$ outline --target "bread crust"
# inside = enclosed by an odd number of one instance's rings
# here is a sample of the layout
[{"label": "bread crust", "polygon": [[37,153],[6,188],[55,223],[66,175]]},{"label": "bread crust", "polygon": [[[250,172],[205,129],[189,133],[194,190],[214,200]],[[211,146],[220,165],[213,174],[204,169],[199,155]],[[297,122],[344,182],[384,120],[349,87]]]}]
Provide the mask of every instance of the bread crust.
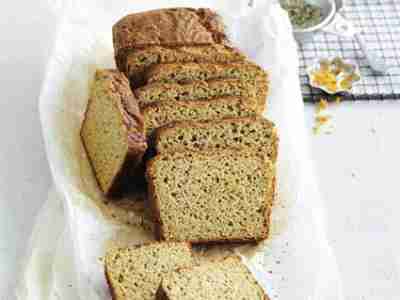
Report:
[{"label": "bread crust", "polygon": [[[119,170],[115,176],[107,191],[103,191],[106,196],[113,197],[119,197],[127,183],[136,175],[135,173],[142,161],[143,156],[147,148],[147,144],[144,132],[144,127],[143,118],[140,112],[138,104],[133,94],[130,89],[129,82],[125,76],[117,70],[109,69],[96,70],[95,81],[102,80],[107,84],[103,87],[107,92],[109,96],[115,99],[114,105],[118,108],[124,125],[126,129],[128,149],[124,160]],[[88,101],[81,129],[80,134],[86,153],[90,153],[88,151],[83,132],[83,126],[88,114],[91,104],[94,100],[91,95]],[[88,154],[91,166],[95,173],[95,168]],[[96,176],[99,186],[100,184]]]},{"label": "bread crust", "polygon": [[161,283],[157,291],[156,296],[156,300],[167,300],[169,299],[167,294],[165,293],[164,288],[163,290]]},{"label": "bread crust", "polygon": [[150,207],[152,213],[152,217],[154,224],[154,235],[157,240],[162,240],[164,235],[163,233],[161,219],[161,213],[159,203],[155,191],[155,187],[153,179],[153,166],[156,160],[156,157],[154,157],[146,162],[146,180],[148,184],[148,199]]},{"label": "bread crust", "polygon": [[115,289],[113,285],[112,284],[109,273],[108,272],[107,266],[105,263],[104,270],[106,281],[108,285],[112,300],[119,300],[116,295]]},{"label": "bread crust", "polygon": [[126,57],[130,51],[137,49],[158,45],[171,47],[176,46],[202,45],[215,43],[224,44],[229,43],[224,31],[224,26],[220,18],[216,13],[209,9],[205,8],[196,9],[192,8],[170,8],[166,9],[160,9],[127,15],[116,23],[112,28],[113,34],[113,41],[117,66],[122,72],[126,72]]},{"label": "bread crust", "polygon": [[[166,235],[163,229],[161,215],[160,202],[155,191],[154,176],[154,165],[158,159],[159,161],[161,154],[147,161],[146,176],[148,186],[149,198],[148,198],[153,215],[153,221],[155,225],[154,232],[156,239],[162,241],[169,241],[180,242],[182,241],[171,239],[167,239]],[[232,243],[239,243],[258,242],[267,239],[269,235],[271,210],[275,193],[275,177],[274,175],[271,185],[271,193],[266,196],[266,208],[263,228],[258,237],[251,237],[235,238],[206,240],[208,239],[190,240],[186,241],[192,244],[209,244]],[[262,158],[268,161],[274,169],[275,167],[270,160],[264,157]],[[211,150],[207,153],[215,153],[217,150]],[[184,151],[180,153],[176,152],[175,154],[184,155]],[[231,150],[232,153],[239,151],[237,150]],[[271,198],[271,201],[268,199]]]}]

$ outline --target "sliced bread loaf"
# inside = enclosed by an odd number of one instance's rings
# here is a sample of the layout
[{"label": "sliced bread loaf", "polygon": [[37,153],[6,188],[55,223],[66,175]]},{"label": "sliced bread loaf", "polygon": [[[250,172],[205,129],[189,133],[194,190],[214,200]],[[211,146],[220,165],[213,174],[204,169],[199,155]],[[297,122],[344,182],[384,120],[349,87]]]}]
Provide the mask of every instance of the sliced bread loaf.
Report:
[{"label": "sliced bread loaf", "polygon": [[190,8],[169,8],[153,10],[127,15],[116,23],[113,27],[113,41],[117,65],[122,72],[124,66],[127,54],[137,49],[142,49],[148,46],[171,46],[169,47],[183,46],[204,45],[217,43],[222,44],[227,43],[227,39],[224,31],[224,26],[219,16],[214,12],[209,9],[203,8],[198,9]]},{"label": "sliced bread loaf", "polygon": [[224,150],[193,152],[180,152],[159,154],[147,163],[146,175],[149,186],[150,200],[153,207],[157,236],[163,240],[172,241],[187,241],[195,243],[208,242],[237,241],[251,241],[264,239],[268,236],[270,211],[274,196],[275,169],[272,162],[264,155],[255,151],[223,149]]},{"label": "sliced bread loaf", "polygon": [[190,246],[186,243],[151,243],[146,245],[123,248],[118,248],[110,250],[106,255],[105,260],[105,272],[112,296],[114,300],[131,300],[135,299],[148,300],[154,300],[158,288],[163,277],[169,277],[170,273],[180,268],[186,268],[192,266],[192,258]]},{"label": "sliced bread loaf", "polygon": [[164,102],[154,103],[143,108],[142,111],[144,122],[145,134],[150,137],[155,129],[168,124],[172,122],[193,120],[198,121],[215,120],[227,118],[254,116],[258,115],[254,104],[244,101],[238,97],[223,97],[205,101],[190,101]]},{"label": "sliced bread loaf", "polygon": [[155,135],[155,146],[158,153],[181,151],[191,151],[209,149],[215,148],[219,149],[231,147],[239,149],[242,148],[252,148],[264,153],[275,163],[277,157],[278,139],[277,131],[275,125],[270,121],[266,119],[257,117],[247,117],[245,118],[237,118],[220,120],[205,122],[195,122],[191,121],[175,123],[157,129]]},{"label": "sliced bread loaf", "polygon": [[138,105],[130,89],[128,79],[121,73],[114,70],[97,70],[94,81],[92,85],[89,99],[81,130],[81,137],[95,174],[100,187],[103,192],[108,195],[115,195],[119,193],[124,183],[128,181],[140,164],[143,155],[147,147],[143,124],[143,120],[139,110]]},{"label": "sliced bread loaf", "polygon": [[157,293],[157,300],[234,300],[242,299],[251,300],[268,300],[269,298],[251,273],[238,256],[232,256],[220,261],[210,262],[188,269],[181,269],[174,272],[168,278],[164,278]]},{"label": "sliced bread loaf", "polygon": [[146,83],[161,82],[165,83],[184,82],[197,81],[201,80],[205,81],[215,79],[239,79],[245,81],[263,81],[266,86],[267,82],[267,73],[259,66],[253,63],[247,61],[240,63],[228,63],[224,64],[210,63],[187,63],[181,64],[177,63],[165,64],[158,64],[149,68],[145,75]]},{"label": "sliced bread loaf", "polygon": [[[265,108],[260,105],[258,100],[256,97],[258,89],[251,83],[235,79],[228,79],[226,80],[194,81],[195,82],[181,84],[177,83],[152,83],[135,90],[136,95],[140,106],[143,107],[149,104],[160,102],[177,101],[185,101],[192,100],[205,101],[211,98],[217,97],[232,96],[240,97],[245,100],[255,104],[260,112]],[[264,87],[265,90],[268,87]]]}]

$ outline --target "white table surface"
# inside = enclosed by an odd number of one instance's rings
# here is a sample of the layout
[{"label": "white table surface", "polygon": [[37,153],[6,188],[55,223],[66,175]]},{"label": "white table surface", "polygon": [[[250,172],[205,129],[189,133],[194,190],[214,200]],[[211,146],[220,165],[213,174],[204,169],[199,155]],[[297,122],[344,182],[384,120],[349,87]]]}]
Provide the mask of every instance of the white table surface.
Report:
[{"label": "white table surface", "polygon": [[[400,299],[400,260],[398,256],[400,245],[398,230],[400,223],[400,142],[398,131],[400,127],[400,103],[343,103],[332,108],[333,122],[336,127],[332,135],[312,135],[314,108],[307,105],[305,114],[311,142],[317,177],[325,200],[328,236],[337,256],[340,270],[343,276],[346,300],[389,300]],[[47,195],[47,191],[52,183],[45,155],[40,128],[37,102],[46,62],[51,49],[54,32],[55,19],[42,1],[18,1],[0,1],[0,85],[1,89],[0,114],[0,290],[1,300],[14,299],[10,293],[14,285],[20,259],[23,254],[37,212]]]}]

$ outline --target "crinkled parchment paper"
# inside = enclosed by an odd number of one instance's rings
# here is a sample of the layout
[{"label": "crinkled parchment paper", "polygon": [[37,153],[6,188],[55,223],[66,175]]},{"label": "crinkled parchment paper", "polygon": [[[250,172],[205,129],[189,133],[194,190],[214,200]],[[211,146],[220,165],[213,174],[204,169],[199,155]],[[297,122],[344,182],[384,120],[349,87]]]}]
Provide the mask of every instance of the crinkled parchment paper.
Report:
[{"label": "crinkled parchment paper", "polygon": [[[18,291],[19,299],[71,299],[67,290],[75,289],[81,299],[110,299],[103,271],[103,258],[106,249],[112,245],[136,244],[153,239],[146,206],[139,198],[144,198],[145,194],[135,193],[120,202],[108,202],[103,197],[98,188],[80,139],[79,132],[88,96],[88,87],[97,67],[114,67],[111,32],[111,25],[126,13],[167,6],[207,6],[217,8],[223,16],[234,44],[244,51],[255,61],[269,71],[271,83],[268,110],[264,115],[277,123],[281,141],[277,168],[278,174],[277,198],[272,215],[272,231],[269,239],[257,245],[203,248],[196,249],[199,259],[224,255],[233,251],[242,255],[247,263],[273,299],[311,299],[320,300],[341,299],[341,287],[335,259],[325,237],[321,200],[314,180],[308,153],[303,121],[303,108],[297,71],[298,63],[296,48],[287,16],[275,1],[258,2],[255,9],[247,8],[244,2],[219,1],[217,6],[213,1],[198,1],[194,4],[188,1],[151,2],[143,1],[71,1],[51,2],[62,17],[54,50],[47,69],[47,73],[40,100],[40,113],[48,157],[58,195],[49,200],[38,219],[26,264],[26,270],[21,279]],[[51,228],[52,218],[59,218],[64,210],[65,226]],[[46,292],[40,291],[40,284],[52,277],[52,283],[47,285]],[[74,283],[67,285],[66,274],[73,274]],[[32,276],[32,266],[41,271],[41,276]],[[58,197],[63,205],[57,208]],[[43,253],[48,253],[48,260],[44,259]]]}]

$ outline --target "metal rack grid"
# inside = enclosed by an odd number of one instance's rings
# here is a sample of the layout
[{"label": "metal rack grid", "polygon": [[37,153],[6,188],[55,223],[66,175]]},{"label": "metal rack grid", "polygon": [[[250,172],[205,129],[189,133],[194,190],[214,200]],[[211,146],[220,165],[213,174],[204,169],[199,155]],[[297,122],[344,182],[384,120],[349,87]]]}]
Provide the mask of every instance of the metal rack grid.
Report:
[{"label": "metal rack grid", "polygon": [[[310,86],[308,77],[306,73],[306,68],[314,63],[316,58],[339,56],[345,60],[359,65],[362,79],[354,85],[351,94],[341,94],[342,100],[400,100],[400,74],[384,75],[375,75],[368,66],[365,57],[356,41],[321,32],[316,34],[311,41],[304,42],[299,48],[300,60],[300,77],[304,101],[309,102],[318,101],[321,97],[328,98],[323,92]],[[376,52],[380,55],[385,58],[386,62],[391,65],[400,66],[400,0],[347,0],[341,12],[348,20],[352,21],[355,26],[362,30],[371,50]]]}]

